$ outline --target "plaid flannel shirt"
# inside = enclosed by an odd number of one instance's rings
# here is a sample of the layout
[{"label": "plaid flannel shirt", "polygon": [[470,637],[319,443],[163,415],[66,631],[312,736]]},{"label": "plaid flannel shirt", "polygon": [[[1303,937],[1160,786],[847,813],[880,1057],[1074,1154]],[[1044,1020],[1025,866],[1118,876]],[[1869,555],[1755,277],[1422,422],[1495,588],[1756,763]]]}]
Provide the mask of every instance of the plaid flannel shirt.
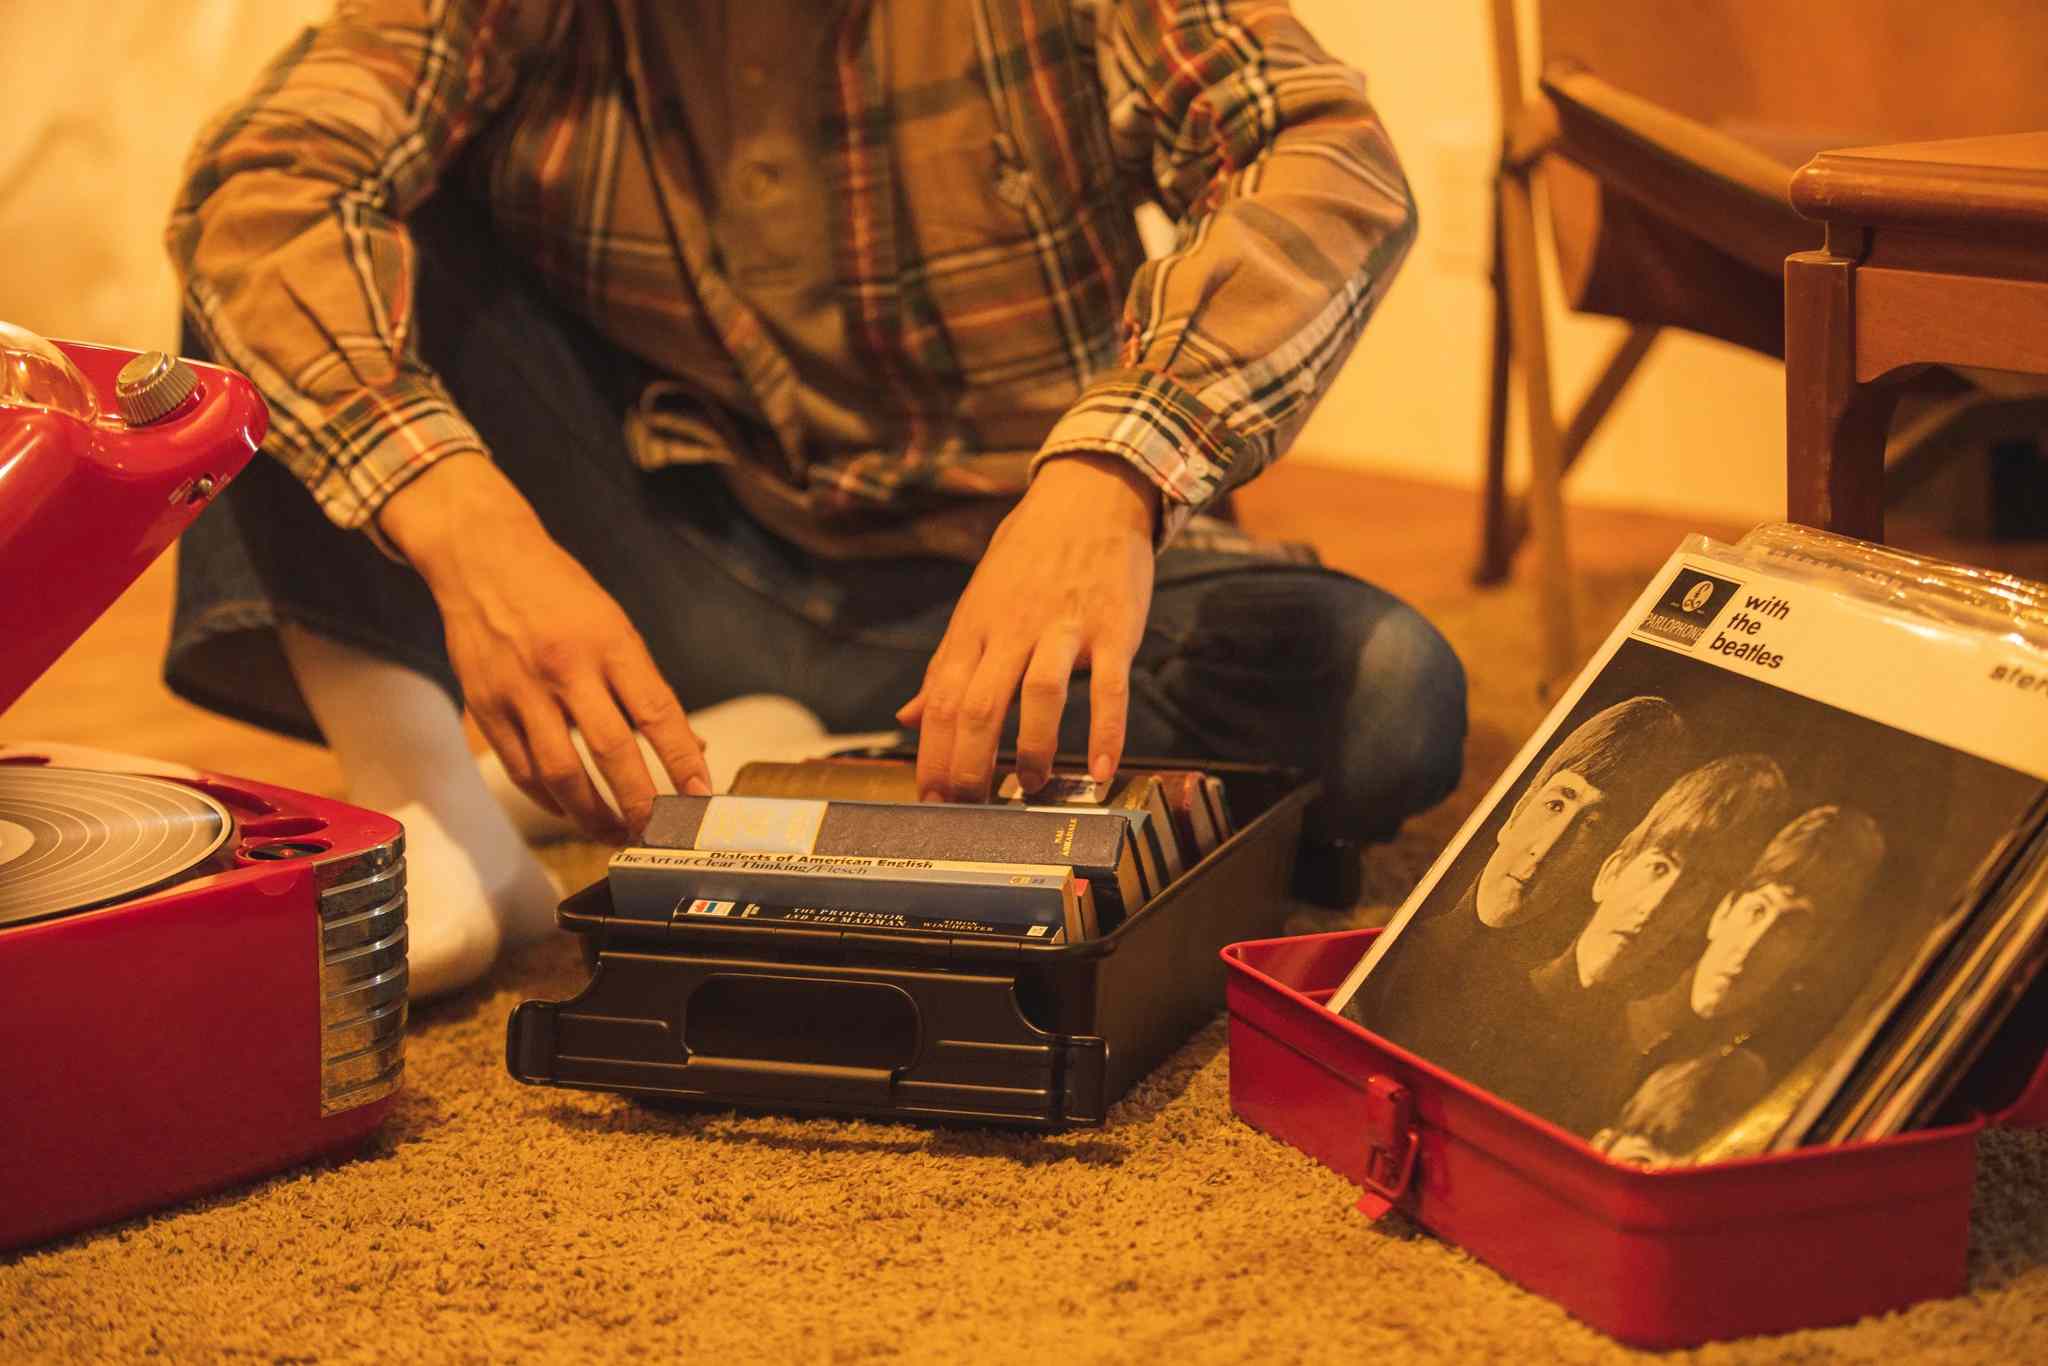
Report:
[{"label": "plaid flannel shirt", "polygon": [[[271,62],[252,95],[208,125],[194,150],[167,235],[190,314],[222,359],[249,374],[271,404],[270,451],[299,475],[337,525],[364,528],[387,498],[440,458],[485,447],[417,353],[406,215],[462,164],[504,240],[566,305],[663,374],[625,421],[634,458],[647,467],[716,455],[780,486],[820,525],[899,524],[964,501],[1006,506],[1044,458],[1085,451],[1127,459],[1162,490],[1160,541],[1283,451],[1337,372],[1414,238],[1414,204],[1359,74],[1329,59],[1279,0],[819,0],[831,70],[816,135],[830,207],[831,275],[845,319],[846,365],[872,378],[863,440],[826,439],[805,424],[798,369],[723,269],[665,54],[691,37],[693,4],[600,0],[347,0]],[[1132,214],[1149,199],[1178,226],[1171,251],[1146,260]],[[705,393],[745,421],[706,426]]]}]

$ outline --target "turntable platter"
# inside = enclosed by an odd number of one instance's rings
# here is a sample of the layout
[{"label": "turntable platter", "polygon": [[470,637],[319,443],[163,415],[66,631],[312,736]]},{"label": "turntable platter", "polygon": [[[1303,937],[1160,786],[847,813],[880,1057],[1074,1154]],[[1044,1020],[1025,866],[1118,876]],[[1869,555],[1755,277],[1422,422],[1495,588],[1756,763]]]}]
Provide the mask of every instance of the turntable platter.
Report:
[{"label": "turntable platter", "polygon": [[217,851],[233,833],[233,821],[225,807],[203,791],[168,781],[136,775],[37,765],[0,764],[0,926],[81,910],[151,889],[183,874]]}]

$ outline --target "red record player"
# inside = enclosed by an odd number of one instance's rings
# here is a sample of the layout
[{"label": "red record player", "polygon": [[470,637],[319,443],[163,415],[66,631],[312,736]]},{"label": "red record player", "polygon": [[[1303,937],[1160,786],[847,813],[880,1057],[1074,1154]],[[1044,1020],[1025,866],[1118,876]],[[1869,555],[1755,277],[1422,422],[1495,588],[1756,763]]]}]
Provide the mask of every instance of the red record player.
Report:
[{"label": "red record player", "polygon": [[[0,1250],[142,1211],[359,1142],[381,1123],[400,1081],[407,1008],[403,830],[391,817],[275,786],[73,747],[0,745],[0,1098]],[[0,323],[0,710],[10,705],[194,518],[255,451],[268,423],[262,400],[241,376],[193,361],[46,339]]]}]

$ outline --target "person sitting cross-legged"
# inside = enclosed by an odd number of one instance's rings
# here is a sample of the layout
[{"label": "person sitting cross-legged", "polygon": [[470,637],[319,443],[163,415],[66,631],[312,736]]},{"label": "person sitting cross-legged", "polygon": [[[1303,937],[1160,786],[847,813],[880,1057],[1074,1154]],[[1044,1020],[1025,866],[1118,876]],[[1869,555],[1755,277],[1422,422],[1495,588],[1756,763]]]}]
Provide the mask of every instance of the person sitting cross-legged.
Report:
[{"label": "person sitting cross-legged", "polygon": [[[196,348],[253,378],[273,413],[267,452],[187,534],[167,677],[188,699],[333,746],[357,800],[402,812],[411,840],[415,984],[422,996],[474,979],[502,945],[546,930],[553,901],[463,746],[464,707],[518,788],[599,839],[626,839],[646,821],[656,788],[711,789],[695,717],[740,695],[788,697],[838,733],[916,727],[919,786],[932,801],[985,798],[1006,744],[1027,791],[1068,751],[1103,773],[1137,753],[1292,764],[1323,780],[1313,838],[1381,840],[1456,785],[1465,728],[1464,674],[1440,634],[1391,594],[1342,574],[1205,540],[1198,518],[1287,450],[1390,286],[1417,230],[1412,196],[1362,82],[1273,0],[714,0],[675,7],[557,0],[359,0],[292,42],[246,98],[201,133],[168,232]],[[1134,214],[1149,202],[1173,221],[1172,243],[1148,258]]]}]

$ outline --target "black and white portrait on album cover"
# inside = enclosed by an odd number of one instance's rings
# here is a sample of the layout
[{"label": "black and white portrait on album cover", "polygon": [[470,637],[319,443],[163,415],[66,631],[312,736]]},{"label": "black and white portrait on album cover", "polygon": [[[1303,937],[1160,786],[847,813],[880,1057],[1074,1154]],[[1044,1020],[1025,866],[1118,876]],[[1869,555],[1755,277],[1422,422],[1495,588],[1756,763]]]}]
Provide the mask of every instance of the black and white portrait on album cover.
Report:
[{"label": "black and white portrait on album cover", "polygon": [[1628,640],[1512,784],[1399,932],[1342,1012],[1380,1035],[1587,1140],[1617,1159],[1653,1163],[1687,1160],[1789,1079],[1818,1068],[1828,1042],[1868,1012],[1870,983],[1896,974],[1950,909],[1986,854],[2042,786],[2031,777],[1666,649]]}]

